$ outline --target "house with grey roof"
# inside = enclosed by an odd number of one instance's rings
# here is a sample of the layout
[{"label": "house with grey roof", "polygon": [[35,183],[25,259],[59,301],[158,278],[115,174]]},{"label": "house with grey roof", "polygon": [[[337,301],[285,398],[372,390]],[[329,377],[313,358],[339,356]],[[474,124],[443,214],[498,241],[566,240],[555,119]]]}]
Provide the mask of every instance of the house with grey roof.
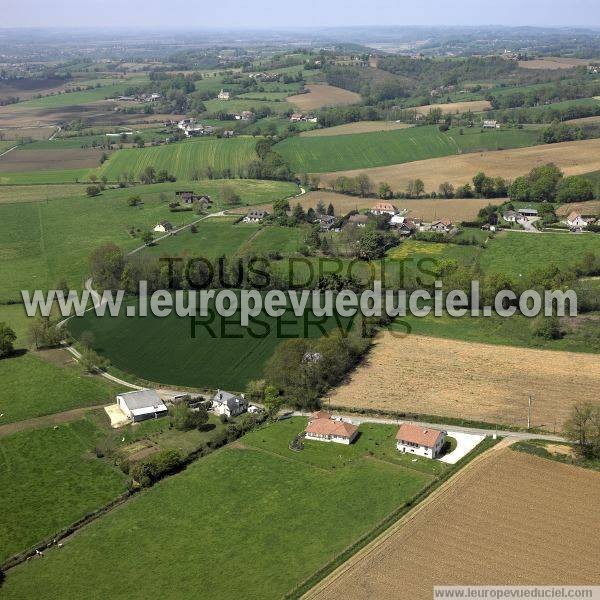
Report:
[{"label": "house with grey roof", "polygon": [[151,418],[157,418],[165,415],[169,412],[167,408],[156,391],[149,389],[145,389],[118,394],[116,398],[118,406],[128,418],[135,422],[141,421]]},{"label": "house with grey roof", "polygon": [[222,390],[218,390],[212,399],[212,411],[219,415],[225,415],[228,417],[233,417],[248,411],[248,403],[243,394],[237,395]]}]

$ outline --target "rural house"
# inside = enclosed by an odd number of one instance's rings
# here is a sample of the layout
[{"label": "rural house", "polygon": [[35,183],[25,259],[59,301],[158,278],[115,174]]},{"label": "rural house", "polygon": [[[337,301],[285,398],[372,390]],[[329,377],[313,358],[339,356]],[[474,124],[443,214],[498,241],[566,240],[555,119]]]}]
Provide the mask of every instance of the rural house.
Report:
[{"label": "rural house", "polygon": [[518,209],[518,213],[523,217],[528,219],[535,218],[538,216],[538,212],[536,209],[530,208],[520,208],[522,209]]},{"label": "rural house", "polygon": [[378,202],[370,211],[375,215],[379,215],[388,214],[394,216],[398,212],[396,207],[392,204],[387,202]]},{"label": "rural house", "polygon": [[431,231],[443,233],[449,233],[453,228],[453,222],[448,219],[443,219],[432,222],[430,228]]},{"label": "rural house", "polygon": [[224,91],[222,88],[217,97],[220,100],[229,100],[230,98],[230,92],[228,91]]},{"label": "rural house", "polygon": [[320,228],[325,231],[329,231],[335,229],[336,218],[331,215],[322,215],[315,221],[320,224]]},{"label": "rural house", "polygon": [[173,228],[172,224],[168,221],[164,220],[160,220],[154,228],[154,232],[166,233],[172,230]]},{"label": "rural house", "polygon": [[358,214],[356,215],[351,215],[349,218],[349,223],[350,223],[358,227],[365,227],[368,222],[369,219],[367,215]]},{"label": "rural house", "polygon": [[520,218],[520,214],[513,210],[508,210],[510,211],[506,211],[503,215],[503,219],[507,222],[516,222]]},{"label": "rural house", "polygon": [[313,414],[305,430],[305,438],[311,440],[327,442],[333,442],[348,445],[354,441],[358,434],[358,427],[350,423],[341,420],[333,419],[331,414],[324,411],[320,411]]},{"label": "rural house", "polygon": [[568,215],[568,216],[565,222],[571,230],[580,230],[586,228],[594,219],[584,217],[580,214],[574,211]]},{"label": "rural house", "polygon": [[126,416],[134,422],[138,422],[144,420],[152,418],[157,418],[165,415],[169,412],[165,404],[164,404],[155,390],[147,389],[142,390],[132,391],[117,395],[116,399],[119,407]]},{"label": "rural house", "polygon": [[440,452],[444,444],[446,433],[447,432],[410,423],[403,423],[400,427],[396,435],[396,446],[399,451],[405,453],[410,453],[430,458],[435,458]]},{"label": "rural house", "polygon": [[405,219],[404,222],[396,226],[398,233],[402,236],[409,236],[415,231],[417,227],[413,221],[409,219]]},{"label": "rural house", "polygon": [[212,399],[212,410],[219,415],[225,415],[228,417],[234,417],[247,411],[248,404],[243,394],[239,395],[235,395],[225,391],[217,390],[217,392]]},{"label": "rural house", "polygon": [[498,129],[501,127],[500,126],[496,120],[484,120],[483,123],[483,127],[486,128]]},{"label": "rural house", "polygon": [[243,222],[248,223],[259,223],[269,214],[265,211],[261,210],[250,210],[244,218],[243,217]]}]

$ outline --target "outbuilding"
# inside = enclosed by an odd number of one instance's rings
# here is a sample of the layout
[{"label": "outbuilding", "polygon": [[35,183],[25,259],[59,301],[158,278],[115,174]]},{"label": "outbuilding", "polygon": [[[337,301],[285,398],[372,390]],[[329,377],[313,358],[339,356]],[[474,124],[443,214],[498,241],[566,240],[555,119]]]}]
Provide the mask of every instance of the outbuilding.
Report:
[{"label": "outbuilding", "polygon": [[136,422],[152,418],[157,418],[165,415],[169,412],[167,408],[156,391],[148,388],[143,390],[128,392],[120,394],[116,397],[118,406],[129,419]]}]

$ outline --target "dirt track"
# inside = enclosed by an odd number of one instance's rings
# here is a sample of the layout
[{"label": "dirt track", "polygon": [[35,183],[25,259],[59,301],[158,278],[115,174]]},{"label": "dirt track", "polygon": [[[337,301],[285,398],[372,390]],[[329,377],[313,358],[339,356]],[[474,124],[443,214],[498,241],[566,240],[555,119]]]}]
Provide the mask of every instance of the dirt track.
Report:
[{"label": "dirt track", "polygon": [[409,412],[526,427],[528,396],[533,395],[532,425],[551,431],[561,429],[574,402],[581,400],[597,401],[600,387],[600,358],[596,355],[531,349],[475,343],[413,335],[397,338],[386,333],[379,336],[365,363],[352,374],[348,383],[336,389],[331,395],[331,404],[339,406]]},{"label": "dirt track", "polygon": [[593,522],[600,522],[600,473],[501,448],[493,449],[472,463],[398,523],[309,592],[304,598],[324,600],[375,598],[382,600],[402,598],[430,600],[434,585],[558,585],[597,584],[597,558],[600,554],[600,538],[590,533]]},{"label": "dirt track", "polygon": [[552,162],[564,170],[567,175],[577,175],[593,171],[600,170],[600,139],[578,141],[544,145],[517,149],[465,154],[388,166],[320,174],[322,184],[327,187],[331,187],[331,182],[341,175],[355,176],[364,172],[376,183],[387,182],[395,192],[405,190],[409,180],[419,178],[423,180],[427,191],[436,191],[441,183],[447,181],[456,186],[469,182],[477,172],[483,171],[490,176],[500,176],[510,179],[523,175],[537,166]]}]

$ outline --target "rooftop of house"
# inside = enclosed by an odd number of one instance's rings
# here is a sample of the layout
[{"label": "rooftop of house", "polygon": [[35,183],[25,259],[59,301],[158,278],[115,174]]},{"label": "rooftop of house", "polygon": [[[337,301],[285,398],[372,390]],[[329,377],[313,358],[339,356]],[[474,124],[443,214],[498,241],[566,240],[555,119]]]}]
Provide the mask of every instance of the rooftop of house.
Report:
[{"label": "rooftop of house", "polygon": [[339,437],[350,438],[357,432],[358,427],[349,423],[341,421],[335,421],[328,417],[326,418],[317,418],[311,420],[305,430],[306,434],[323,435],[327,435]]},{"label": "rooftop of house", "polygon": [[161,410],[166,410],[166,407],[155,390],[145,389],[146,390],[132,391],[117,395],[124,402],[128,409],[132,411],[147,408],[158,408]]},{"label": "rooftop of house", "polygon": [[443,431],[427,427],[422,427],[418,425],[410,423],[403,423],[400,427],[396,435],[396,439],[401,442],[408,442],[431,448],[435,446],[440,436],[444,435]]}]

